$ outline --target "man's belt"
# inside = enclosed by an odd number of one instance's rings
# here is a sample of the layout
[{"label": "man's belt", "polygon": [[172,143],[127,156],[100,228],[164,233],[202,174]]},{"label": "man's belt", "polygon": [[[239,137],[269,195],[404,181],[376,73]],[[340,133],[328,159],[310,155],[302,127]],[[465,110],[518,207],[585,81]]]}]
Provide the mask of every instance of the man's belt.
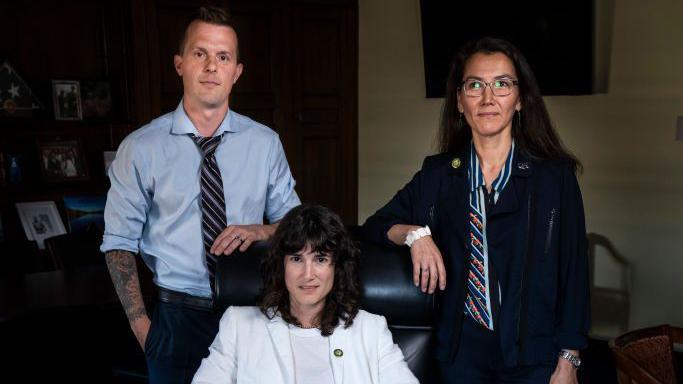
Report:
[{"label": "man's belt", "polygon": [[210,311],[214,309],[213,303],[214,304],[213,300],[209,298],[195,296],[180,292],[173,291],[162,287],[158,287],[159,291],[159,299],[161,302],[168,303],[177,304],[194,309]]}]

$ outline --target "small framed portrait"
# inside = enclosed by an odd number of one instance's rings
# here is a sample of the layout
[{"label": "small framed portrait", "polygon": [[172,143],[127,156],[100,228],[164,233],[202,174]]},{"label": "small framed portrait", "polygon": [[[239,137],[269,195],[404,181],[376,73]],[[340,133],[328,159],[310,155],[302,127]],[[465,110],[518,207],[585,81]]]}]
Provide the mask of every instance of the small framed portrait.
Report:
[{"label": "small framed portrait", "polygon": [[82,120],[82,110],[80,86],[79,81],[69,80],[52,80],[53,96],[53,102],[55,114],[55,119],[60,120]]},{"label": "small framed portrait", "polygon": [[41,168],[45,181],[55,182],[87,179],[87,174],[86,167],[81,146],[79,140],[71,140],[67,141],[42,142],[38,144],[40,157]]},{"label": "small framed portrait", "polygon": [[66,233],[66,231],[54,201],[41,201],[39,202],[16,203],[17,210],[24,230],[28,239],[36,241],[40,249],[44,249],[44,239]]},{"label": "small framed portrait", "polygon": [[99,119],[111,117],[113,108],[112,103],[111,86],[109,81],[105,80],[83,80],[81,83],[81,88],[83,117],[86,119]]},{"label": "small framed portrait", "polygon": [[69,230],[71,233],[84,232],[93,229],[100,233],[104,233],[104,211],[106,203],[106,196],[75,196],[63,198]]}]

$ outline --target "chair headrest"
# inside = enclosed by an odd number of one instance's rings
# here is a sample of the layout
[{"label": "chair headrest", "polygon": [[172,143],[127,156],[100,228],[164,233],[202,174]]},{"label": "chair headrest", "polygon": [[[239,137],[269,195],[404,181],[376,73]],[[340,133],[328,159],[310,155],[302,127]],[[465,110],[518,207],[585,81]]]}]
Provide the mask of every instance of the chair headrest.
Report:
[{"label": "chair headrest", "polygon": [[[409,251],[406,247],[387,248],[379,247],[362,242],[358,244],[361,251],[359,261],[359,278],[363,289],[361,308],[369,312],[384,315],[391,326],[426,327],[433,325],[433,295],[424,294],[412,284],[412,264]],[[257,304],[257,297],[262,286],[262,280],[260,272],[260,261],[267,253],[267,243],[255,243],[245,252],[236,252],[231,255],[219,257],[216,272],[217,299],[219,308],[224,309],[231,305],[244,306],[252,306]]]}]

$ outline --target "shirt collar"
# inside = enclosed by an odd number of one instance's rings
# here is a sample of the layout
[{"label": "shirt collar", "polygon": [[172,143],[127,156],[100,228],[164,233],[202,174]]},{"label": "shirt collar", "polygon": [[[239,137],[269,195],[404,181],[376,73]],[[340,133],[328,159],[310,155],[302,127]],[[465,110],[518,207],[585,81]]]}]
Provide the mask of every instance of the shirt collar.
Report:
[{"label": "shirt collar", "polygon": [[[485,180],[473,142],[472,141],[470,149],[470,159],[469,163],[468,176],[470,184],[470,191],[474,191],[485,184]],[[514,140],[513,140],[506,160],[497,178],[492,182],[492,190],[498,192],[502,191],[507,183],[512,173],[512,167],[514,159],[515,145]]]},{"label": "shirt collar", "polygon": [[[180,103],[172,115],[172,122],[171,133],[176,134],[191,134],[197,136],[201,136],[185,111],[183,105],[183,100],[181,99]],[[214,134],[214,136],[218,136],[222,135],[226,132],[239,132],[239,124],[236,123],[235,118],[235,113],[229,110],[228,111],[225,117]]]}]

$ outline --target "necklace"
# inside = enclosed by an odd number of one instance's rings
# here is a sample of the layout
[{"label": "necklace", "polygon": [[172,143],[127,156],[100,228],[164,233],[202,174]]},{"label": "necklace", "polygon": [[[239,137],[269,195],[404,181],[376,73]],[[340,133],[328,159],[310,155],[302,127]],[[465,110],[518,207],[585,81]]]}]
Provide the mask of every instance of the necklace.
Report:
[{"label": "necklace", "polygon": [[299,325],[294,324],[299,328],[304,329],[311,329],[318,328],[319,326],[319,324],[314,324],[309,326],[305,326],[301,324]]}]

